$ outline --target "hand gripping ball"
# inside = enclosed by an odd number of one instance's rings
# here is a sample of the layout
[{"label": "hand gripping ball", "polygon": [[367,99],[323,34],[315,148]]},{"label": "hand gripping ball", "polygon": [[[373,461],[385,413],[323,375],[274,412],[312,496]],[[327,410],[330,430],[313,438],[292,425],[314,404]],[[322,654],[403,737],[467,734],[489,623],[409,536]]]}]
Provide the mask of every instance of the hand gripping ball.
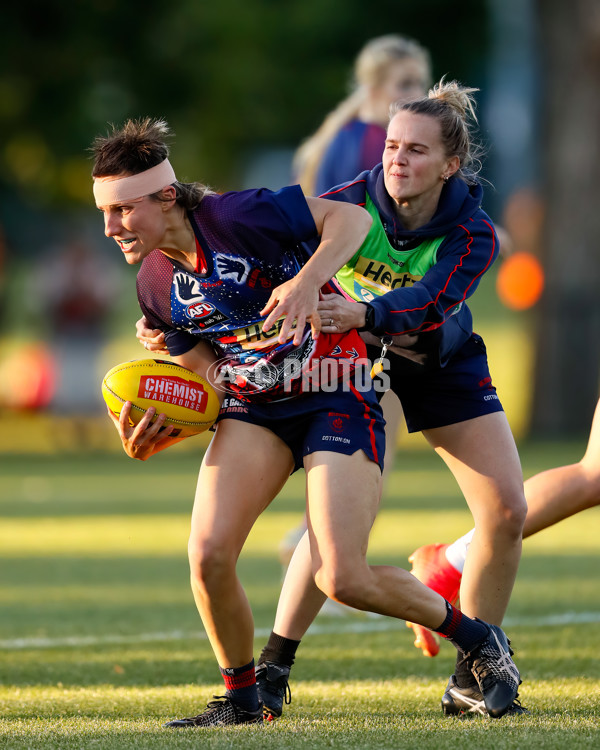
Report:
[{"label": "hand gripping ball", "polygon": [[215,422],[219,411],[219,399],[213,387],[203,378],[194,372],[169,361],[149,359],[125,362],[115,366],[105,376],[102,383],[102,395],[111,412],[118,417],[125,402],[129,400],[132,404],[130,419],[133,424],[138,424],[150,407],[155,407],[157,415],[162,413],[166,415],[166,423],[175,427],[170,436],[177,437],[187,437],[204,432]]}]

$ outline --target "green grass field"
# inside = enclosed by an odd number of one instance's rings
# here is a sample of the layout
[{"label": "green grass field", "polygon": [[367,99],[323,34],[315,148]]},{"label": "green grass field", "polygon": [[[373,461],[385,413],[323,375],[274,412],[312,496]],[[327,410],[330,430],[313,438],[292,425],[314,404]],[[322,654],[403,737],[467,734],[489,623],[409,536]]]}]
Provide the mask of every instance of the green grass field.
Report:
[{"label": "green grass field", "polygon": [[[600,509],[592,509],[528,540],[506,623],[524,680],[520,696],[530,715],[493,721],[481,716],[461,719],[442,717],[438,703],[454,663],[454,649],[444,643],[439,657],[427,660],[412,645],[412,632],[401,622],[355,614],[344,617],[320,617],[301,645],[292,679],[293,702],[281,721],[263,727],[174,731],[160,727],[166,719],[198,712],[212,696],[223,691],[212,653],[196,614],[188,584],[186,549],[189,516],[199,458],[175,448],[142,465],[121,455],[54,457],[4,457],[0,459],[0,748],[118,749],[141,748],[446,748],[599,748],[600,662],[600,552],[598,548]],[[398,458],[372,538],[370,557],[373,562],[393,562],[408,569],[407,555],[422,543],[450,540],[470,528],[469,515],[452,478],[436,456],[421,449],[406,449]],[[298,474],[258,522],[239,567],[255,610],[257,656],[272,624],[281,579],[276,549],[284,533],[302,518],[304,475]],[[525,475],[580,458],[584,444],[521,446]]]}]

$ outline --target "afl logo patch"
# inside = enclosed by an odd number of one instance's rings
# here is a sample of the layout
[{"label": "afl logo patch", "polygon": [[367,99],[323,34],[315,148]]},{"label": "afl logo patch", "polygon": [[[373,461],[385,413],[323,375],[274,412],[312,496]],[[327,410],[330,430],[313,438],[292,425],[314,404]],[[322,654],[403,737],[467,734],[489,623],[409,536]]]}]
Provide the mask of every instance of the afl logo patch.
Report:
[{"label": "afl logo patch", "polygon": [[208,302],[199,302],[189,305],[187,308],[187,316],[190,318],[195,320],[204,318],[210,315],[215,311],[215,306]]}]

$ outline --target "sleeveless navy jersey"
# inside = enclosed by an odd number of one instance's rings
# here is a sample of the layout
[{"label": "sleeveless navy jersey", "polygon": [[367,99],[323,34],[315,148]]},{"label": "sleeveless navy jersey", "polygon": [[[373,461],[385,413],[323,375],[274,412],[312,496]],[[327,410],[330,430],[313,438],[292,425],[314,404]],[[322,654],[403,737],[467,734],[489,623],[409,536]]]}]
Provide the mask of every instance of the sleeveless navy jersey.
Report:
[{"label": "sleeveless navy jersey", "polygon": [[263,189],[207,195],[196,209],[188,214],[197,242],[197,268],[190,272],[157,249],[144,259],[137,278],[138,299],[142,310],[152,326],[165,331],[167,346],[171,355],[180,355],[194,347],[200,337],[212,345],[220,359],[217,369],[218,378],[226,388],[242,398],[264,400],[291,398],[307,388],[301,376],[324,359],[334,360],[335,381],[350,372],[356,359],[366,356],[364,345],[356,331],[335,335],[322,334],[314,341],[307,325],[300,346],[295,346],[291,338],[284,344],[277,343],[281,320],[266,334],[261,331],[265,319],[260,314],[275,287],[295,276],[311,255],[302,242],[318,239],[316,227],[301,189],[295,185],[276,192]]}]

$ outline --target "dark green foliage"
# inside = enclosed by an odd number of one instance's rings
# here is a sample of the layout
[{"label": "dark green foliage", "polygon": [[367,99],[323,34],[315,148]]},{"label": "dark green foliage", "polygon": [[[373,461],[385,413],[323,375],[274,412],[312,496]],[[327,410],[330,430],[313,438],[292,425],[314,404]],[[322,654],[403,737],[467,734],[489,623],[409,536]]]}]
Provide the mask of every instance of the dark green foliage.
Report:
[{"label": "dark green foliage", "polygon": [[17,185],[23,199],[90,203],[90,197],[66,186],[71,175],[65,164],[83,172],[85,151],[95,135],[111,124],[142,115],[165,116],[179,136],[175,160],[183,179],[200,179],[220,189],[239,188],[246,154],[255,147],[283,146],[293,148],[318,125],[323,115],[344,96],[354,55],[369,37],[392,32],[414,36],[431,49],[436,77],[446,72],[476,84],[486,49],[486,8],[475,0],[464,0],[459,15],[454,5],[441,0],[400,4],[386,0],[377,0],[367,5],[357,0],[293,0],[284,3],[271,0],[225,0],[217,3],[193,0],[170,3],[148,0],[142,5],[105,0],[76,3],[36,0],[26,4],[9,4],[2,14],[3,40],[0,50],[0,173],[4,187]]}]

